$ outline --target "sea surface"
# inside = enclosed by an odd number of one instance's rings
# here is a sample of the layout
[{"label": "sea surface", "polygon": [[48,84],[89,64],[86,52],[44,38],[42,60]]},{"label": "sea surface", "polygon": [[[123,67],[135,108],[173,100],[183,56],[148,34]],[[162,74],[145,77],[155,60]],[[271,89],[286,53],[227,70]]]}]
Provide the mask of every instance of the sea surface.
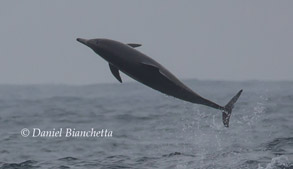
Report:
[{"label": "sea surface", "polygon": [[[70,85],[0,85],[0,169],[24,168],[31,169],[37,168],[84,169],[112,169],[126,168],[145,169],[150,168],[175,169],[293,169],[293,82],[272,82],[250,81],[237,82],[188,80],[184,81],[188,86],[201,95],[219,104],[224,105],[241,89],[244,91],[236,104],[230,120],[230,128],[224,128],[220,111],[201,105],[188,103],[165,95],[135,82],[119,84],[103,84],[78,86]],[[78,131],[103,130],[112,131],[111,135],[95,137],[66,137],[64,132],[67,128]],[[42,131],[62,130],[62,135],[48,137],[44,136],[32,136],[34,129]],[[23,136],[29,132],[28,137]]]}]

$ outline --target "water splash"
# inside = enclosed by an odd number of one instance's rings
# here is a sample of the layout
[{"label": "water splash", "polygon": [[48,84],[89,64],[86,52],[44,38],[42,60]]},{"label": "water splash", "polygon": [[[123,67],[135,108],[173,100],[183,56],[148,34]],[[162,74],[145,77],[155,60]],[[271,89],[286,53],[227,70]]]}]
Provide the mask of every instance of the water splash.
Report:
[{"label": "water splash", "polygon": [[271,162],[267,164],[267,166],[266,167],[262,167],[259,163],[258,168],[259,169],[291,169],[291,167],[293,167],[293,165],[291,165],[289,161],[287,156],[281,155],[283,156],[280,156],[272,158]]}]

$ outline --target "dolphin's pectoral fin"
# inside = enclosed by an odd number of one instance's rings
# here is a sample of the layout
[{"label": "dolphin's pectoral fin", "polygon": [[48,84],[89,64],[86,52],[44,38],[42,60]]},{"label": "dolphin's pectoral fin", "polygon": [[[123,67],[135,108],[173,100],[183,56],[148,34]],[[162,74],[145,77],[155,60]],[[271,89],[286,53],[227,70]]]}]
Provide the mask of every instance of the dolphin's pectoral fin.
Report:
[{"label": "dolphin's pectoral fin", "polygon": [[151,69],[158,72],[158,73],[164,77],[168,80],[173,81],[162,71],[161,71],[159,67],[151,63],[142,62],[141,64],[149,69]]},{"label": "dolphin's pectoral fin", "polygon": [[109,66],[112,73],[119,82],[122,83],[122,80],[120,76],[119,71],[116,67],[109,63]]},{"label": "dolphin's pectoral fin", "polygon": [[134,48],[142,46],[141,44],[129,43],[130,44],[126,44]]}]

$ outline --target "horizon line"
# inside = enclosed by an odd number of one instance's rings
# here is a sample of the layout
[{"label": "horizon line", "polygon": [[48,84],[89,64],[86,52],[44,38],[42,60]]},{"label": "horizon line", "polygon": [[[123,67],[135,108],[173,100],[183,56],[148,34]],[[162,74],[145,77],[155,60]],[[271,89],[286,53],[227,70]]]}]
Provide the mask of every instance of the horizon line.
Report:
[{"label": "horizon line", "polygon": [[[0,86],[28,86],[39,85],[58,86],[83,86],[100,85],[121,84],[116,82],[112,81],[114,82],[102,82],[84,83],[75,83],[57,82],[39,82],[33,83],[35,82],[21,83],[0,83]],[[238,83],[245,82],[293,82],[293,80],[284,80],[262,79],[257,79],[239,80],[232,80],[222,79],[224,80],[216,79],[204,79],[190,78],[186,78],[181,80],[184,82],[189,81],[198,81],[205,82],[203,81],[218,82],[234,82]],[[124,84],[128,84],[135,83],[137,82],[134,80],[126,80],[128,81],[123,81]]]}]

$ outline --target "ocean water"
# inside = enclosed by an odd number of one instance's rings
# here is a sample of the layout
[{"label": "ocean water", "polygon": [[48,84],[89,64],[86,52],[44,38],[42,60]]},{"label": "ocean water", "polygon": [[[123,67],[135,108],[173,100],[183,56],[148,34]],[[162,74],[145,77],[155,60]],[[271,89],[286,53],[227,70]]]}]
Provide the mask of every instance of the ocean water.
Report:
[{"label": "ocean water", "polygon": [[[120,84],[103,84],[79,86],[61,85],[0,85],[0,169],[21,168],[60,168],[64,169],[131,168],[144,169],[148,168],[181,169],[293,169],[293,82],[265,82],[253,81],[235,82],[190,80],[185,82],[189,87],[203,96],[224,106],[240,89],[244,91],[236,104],[231,117],[229,129],[224,127],[221,120],[221,112],[205,106],[188,103],[162,94],[135,82]],[[108,135],[70,137],[64,136],[67,129],[78,131],[108,131]],[[61,136],[43,136],[37,131],[58,131],[62,129]],[[23,136],[27,131],[21,132],[25,127],[30,133],[27,137]],[[35,129],[35,136],[32,135]]]}]

